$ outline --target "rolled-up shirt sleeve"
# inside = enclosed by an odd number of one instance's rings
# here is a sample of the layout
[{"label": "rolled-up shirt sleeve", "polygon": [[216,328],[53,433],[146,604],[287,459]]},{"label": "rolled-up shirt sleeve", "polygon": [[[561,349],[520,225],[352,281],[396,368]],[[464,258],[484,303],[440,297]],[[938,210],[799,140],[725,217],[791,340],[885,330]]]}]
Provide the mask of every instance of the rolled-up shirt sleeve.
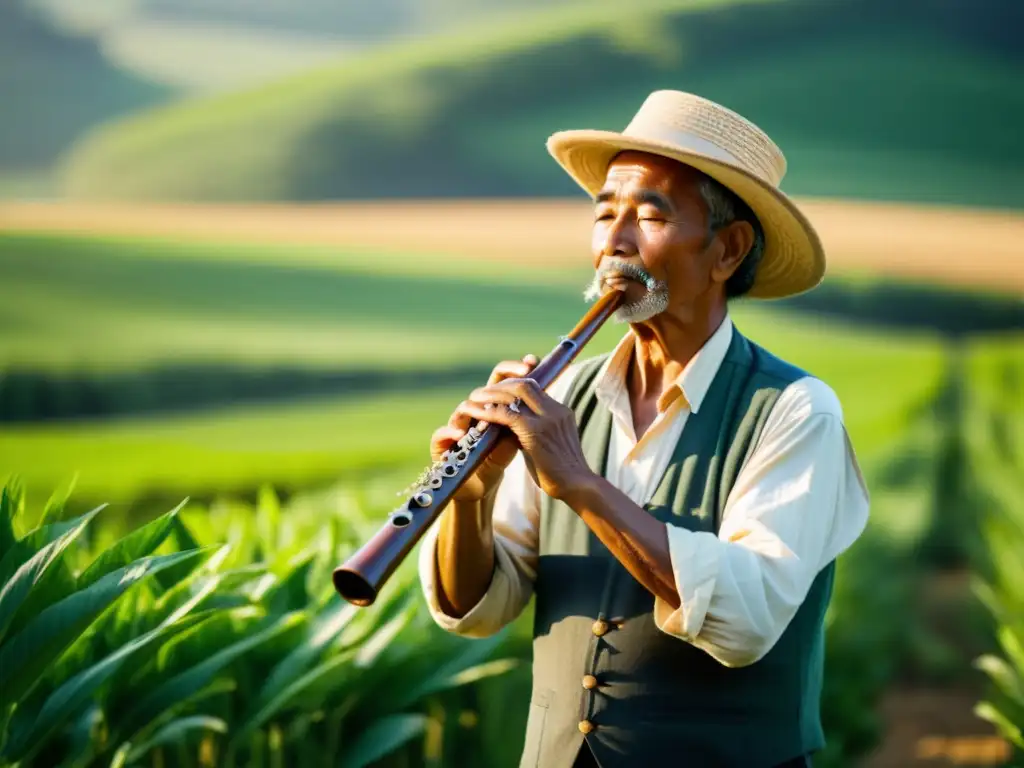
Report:
[{"label": "rolled-up shirt sleeve", "polygon": [[[520,452],[507,468],[496,493],[492,515],[495,552],[495,568],[488,589],[477,605],[461,618],[450,617],[442,611],[438,597],[437,544],[440,520],[436,521],[422,538],[418,564],[420,582],[431,616],[440,627],[455,634],[470,637],[486,637],[497,632],[520,615],[532,596],[538,560],[538,533],[542,493],[527,469],[523,456]],[[563,402],[578,368],[578,364],[567,369],[547,391],[553,399]]]},{"label": "rolled-up shirt sleeve", "polygon": [[508,467],[496,493],[493,511],[495,566],[490,585],[481,600],[461,618],[450,617],[441,609],[438,596],[437,547],[440,520],[434,523],[422,540],[418,566],[421,585],[431,616],[438,625],[449,632],[468,637],[484,637],[494,634],[518,617],[532,596],[537,564],[537,537],[540,501],[539,490],[530,476],[520,452]]},{"label": "rolled-up shirt sleeve", "polygon": [[659,599],[655,600],[654,622],[663,631],[700,647],[727,667],[755,664],[773,647],[798,610],[818,572],[850,546],[866,528],[870,497],[842,419],[840,403],[832,390],[820,380],[808,377],[791,384],[780,396],[767,421],[758,442],[729,495],[718,534],[690,531],[670,524],[666,527],[675,582],[681,603],[677,609]]}]

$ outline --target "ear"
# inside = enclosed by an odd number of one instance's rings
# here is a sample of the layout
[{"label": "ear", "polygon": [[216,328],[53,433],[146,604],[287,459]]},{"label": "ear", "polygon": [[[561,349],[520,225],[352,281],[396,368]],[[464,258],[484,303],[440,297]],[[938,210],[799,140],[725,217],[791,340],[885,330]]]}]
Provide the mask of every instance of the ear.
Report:
[{"label": "ear", "polygon": [[723,283],[728,280],[739,267],[743,260],[752,248],[754,241],[754,231],[752,225],[745,221],[735,221],[717,231],[717,237],[723,245],[712,267],[712,276],[715,281]]}]

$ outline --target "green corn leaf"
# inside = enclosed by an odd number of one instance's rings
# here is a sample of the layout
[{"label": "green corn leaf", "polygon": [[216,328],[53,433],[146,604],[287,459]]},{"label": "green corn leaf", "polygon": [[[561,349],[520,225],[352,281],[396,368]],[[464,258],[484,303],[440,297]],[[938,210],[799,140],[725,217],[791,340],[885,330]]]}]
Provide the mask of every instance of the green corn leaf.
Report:
[{"label": "green corn leaf", "polygon": [[278,551],[278,535],[281,519],[281,511],[279,499],[272,487],[268,485],[264,485],[259,489],[257,502],[256,519],[258,538],[264,558]]},{"label": "green corn leaf", "polygon": [[410,714],[387,716],[375,722],[358,736],[351,746],[344,746],[344,755],[340,763],[340,768],[365,768],[400,748],[410,741],[423,733],[427,724],[427,719],[424,715]]},{"label": "green corn leaf", "polygon": [[[0,590],[0,642],[2,642],[13,622],[16,615],[33,591],[53,568],[60,565],[59,560],[66,549],[84,530],[91,520],[99,510],[97,509],[66,525],[47,527],[55,530],[59,527],[64,532],[42,546],[16,568],[8,567],[8,562],[20,557],[19,551],[23,548],[27,551],[29,544],[22,540],[9,550],[0,566],[0,576],[3,580]],[[4,668],[0,665],[0,676]],[[39,603],[38,599],[32,602]]]},{"label": "green corn leaf", "polygon": [[[171,541],[174,550],[181,551],[203,548],[201,543],[194,538],[189,530],[182,520],[182,514],[177,514],[172,519]],[[154,580],[160,592],[173,588],[177,584],[186,580],[198,563],[182,563],[178,567],[164,570],[157,574]],[[189,499],[186,497],[176,509],[182,509]]]},{"label": "green corn leaf", "polygon": [[[142,652],[136,652],[122,662],[114,677],[110,682],[110,691],[104,701],[104,709],[108,718],[118,705],[118,698],[129,701],[139,688],[134,681],[135,675],[150,662],[160,649],[183,635],[194,632],[218,617],[218,610],[206,608],[201,611],[197,610],[204,601],[208,593],[217,586],[215,581],[189,597],[187,601],[181,603],[163,617],[155,629],[180,623],[188,616],[189,622],[180,626],[179,630],[167,636],[161,644],[153,644]],[[234,681],[223,681],[226,685],[209,686],[193,695],[192,700],[199,700],[234,688]],[[129,639],[126,644],[134,641]]]},{"label": "green corn leaf", "polygon": [[502,674],[517,666],[517,661],[508,659],[485,662],[506,637],[507,632],[501,632],[486,638],[466,644],[465,649],[457,656],[428,677],[405,689],[394,705],[395,709],[403,709],[416,703],[426,696],[463,685],[485,677]]},{"label": "green corn leaf", "polygon": [[7,485],[0,492],[0,560],[4,559],[17,540],[15,529],[15,519],[22,511],[24,502],[23,487],[19,478],[14,477],[9,480]]},{"label": "green corn leaf", "polygon": [[352,658],[355,651],[348,651],[331,658],[298,677],[284,680],[272,689],[261,695],[252,711],[234,731],[232,741],[235,745],[243,743],[249,738],[250,734],[287,707],[301,698],[301,706],[307,710],[319,708],[323,699],[340,689],[342,682],[353,673]]},{"label": "green corn leaf", "polygon": [[90,627],[89,632],[102,633],[101,640],[105,647],[111,649],[153,628],[164,620],[171,611],[159,612],[156,609],[158,599],[151,580],[147,580],[120,599],[115,606]]},{"label": "green corn leaf", "polygon": [[[333,649],[340,650],[356,646],[363,646],[367,639],[381,627],[400,614],[408,612],[414,601],[413,589],[403,589],[392,591],[386,596],[382,595],[373,610],[358,611],[348,626],[342,629],[333,645]],[[335,592],[333,600],[339,602]]]},{"label": "green corn leaf", "polygon": [[145,725],[159,716],[170,707],[187,699],[206,685],[226,666],[239,657],[260,645],[273,639],[281,633],[295,626],[306,618],[297,612],[276,618],[269,626],[222,649],[203,661],[165,680],[138,702],[123,723],[119,724],[117,730],[123,740],[131,739]]},{"label": "green corn leaf", "polygon": [[[179,515],[174,522],[174,533],[175,543],[179,549],[184,548],[195,548],[200,546],[199,542],[194,538],[191,532]],[[186,498],[182,503],[183,505],[189,500]]]},{"label": "green corn leaf", "polygon": [[77,518],[68,521],[58,522],[35,528],[13,544],[0,561],[0,583],[6,582],[24,563],[37,554],[39,550],[63,536],[67,532],[76,528],[82,521],[86,521],[103,509],[107,505],[102,505]]},{"label": "green corn leaf", "polygon": [[73,528],[77,527],[82,520],[92,517],[107,507],[104,503],[84,514],[69,520],[62,520],[35,527],[13,545],[0,562],[0,578],[6,579],[26,561],[44,547],[60,538]]},{"label": "green corn leaf", "polygon": [[1003,625],[999,630],[997,634],[997,638],[1000,645],[1011,663],[1016,669],[1019,676],[1024,678],[1024,633],[1019,633],[1012,627],[1008,625]]},{"label": "green corn leaf", "polygon": [[191,599],[194,595],[202,593],[210,606],[226,608],[240,607],[249,603],[249,598],[236,590],[265,574],[266,568],[260,564],[218,573],[204,573],[222,552],[226,552],[229,547],[223,547],[207,563],[202,569],[198,569],[190,578],[177,584],[162,594],[157,600],[151,612],[157,616],[163,616],[179,605]]},{"label": "green corn leaf", "polygon": [[158,746],[184,743],[187,737],[196,731],[203,732],[226,733],[228,729],[227,723],[222,719],[204,715],[195,715],[174,720],[161,727],[153,736],[137,746],[130,749],[127,754],[127,762],[131,763],[142,759],[149,751]]},{"label": "green corn leaf", "polygon": [[182,634],[162,646],[154,666],[145,671],[146,677],[135,680],[135,687],[141,690],[152,691],[162,682],[204,661],[225,648],[252,635],[267,621],[265,612],[257,604],[238,608],[219,611],[217,616],[207,625]]},{"label": "green corn leaf", "polygon": [[69,764],[75,768],[86,768],[99,746],[96,737],[97,732],[102,728],[103,718],[102,708],[95,702],[86,705],[85,709],[74,716],[64,728],[62,735],[66,742],[67,746],[65,754],[76,756],[75,761]]},{"label": "green corn leaf", "polygon": [[974,715],[996,726],[1001,735],[1020,749],[1024,749],[1024,736],[1020,726],[1014,724],[993,705],[989,702],[981,702],[974,707]]},{"label": "green corn leaf", "polygon": [[[114,606],[103,614],[72,644],[52,667],[55,671],[47,675],[47,682],[59,683],[71,676],[67,670],[78,671],[83,660],[93,659],[99,654],[108,653],[161,624],[194,611],[201,606],[209,613],[215,607],[208,605],[208,597],[217,587],[217,581],[211,581],[188,594],[174,604],[165,606],[159,610],[154,607],[155,600],[149,587],[149,582],[143,582],[121,597]],[[124,663],[119,675],[131,675],[149,660],[147,655],[139,652]]]},{"label": "green corn leaf", "polygon": [[128,756],[131,750],[132,746],[130,742],[125,742],[119,746],[110,762],[109,768],[125,768],[128,764]]},{"label": "green corn leaf", "polygon": [[291,559],[284,573],[279,575],[278,581],[271,586],[262,597],[262,601],[271,613],[283,613],[304,608],[309,604],[309,596],[307,586],[310,570],[315,553],[311,551],[304,551]]},{"label": "green corn leaf", "polygon": [[128,643],[96,664],[84,670],[67,681],[48,696],[45,703],[32,720],[30,726],[12,730],[9,741],[5,744],[3,757],[15,761],[28,760],[45,747],[50,736],[76,714],[81,708],[111,676],[115,674],[126,659],[152,642],[183,630],[203,619],[202,615],[197,614],[166,623]]},{"label": "green corn leaf", "polygon": [[468,667],[445,678],[438,679],[430,688],[420,695],[424,696],[472,684],[484,679],[501,675],[520,667],[523,661],[513,658],[502,658]]},{"label": "green corn leaf", "polygon": [[[286,707],[300,695],[303,709],[320,708],[340,694],[349,699],[356,698],[379,703],[380,698],[375,692],[382,689],[380,683],[390,676],[397,676],[409,671],[408,662],[417,658],[423,650],[407,637],[404,642],[394,642],[410,624],[415,612],[409,606],[382,622],[382,617],[376,617],[375,630],[362,642],[345,646],[342,650],[332,650],[329,658],[275,696],[273,701],[263,706],[272,710]],[[341,684],[350,676],[358,681],[358,686],[352,688]],[[361,618],[368,613],[363,611],[356,614]],[[266,712],[253,718],[259,720],[265,716]],[[395,710],[388,701],[389,711]]]},{"label": "green corn leaf", "polygon": [[167,537],[171,530],[173,519],[179,514],[182,504],[147,524],[133,531],[119,540],[111,547],[101,553],[77,579],[77,588],[85,589],[107,574],[153,553]]},{"label": "green corn leaf", "polygon": [[65,489],[59,489],[54,492],[48,500],[45,506],[40,525],[47,525],[61,522],[63,518],[68,500],[72,494],[77,483],[78,475],[75,474]]},{"label": "green corn leaf", "polygon": [[1024,685],[1014,670],[1004,659],[991,655],[984,655],[976,659],[974,666],[985,673],[1008,698],[1024,708]]},{"label": "green corn leaf", "polygon": [[[128,745],[126,752],[131,749],[131,744],[141,744],[148,741],[158,730],[168,723],[180,718],[182,711],[202,704],[212,698],[235,692],[238,687],[234,678],[220,677],[170,708],[160,716],[148,723],[136,732],[133,742],[124,742],[119,748]],[[110,685],[130,693],[138,688],[133,683],[128,682],[122,670]],[[109,716],[117,711],[115,704],[107,707]],[[211,613],[204,610],[205,615]],[[130,709],[130,700],[127,705]]]},{"label": "green corn leaf", "polygon": [[412,621],[413,610],[405,610],[397,615],[382,626],[358,648],[353,661],[357,667],[364,668],[371,667],[388,648],[405,627]]},{"label": "green corn leaf", "polygon": [[57,659],[94,620],[128,589],[145,578],[165,568],[196,558],[202,551],[192,551],[145,558],[108,574],[86,589],[74,593],[45,609],[0,647],[0,708],[14,702],[31,688],[45,669]]},{"label": "green corn leaf", "polygon": [[981,579],[976,576],[971,578],[971,589],[974,594],[996,621],[1005,618],[1001,600],[992,585]]},{"label": "green corn leaf", "polygon": [[[72,549],[68,547],[63,555],[54,562],[38,580],[6,631],[9,636],[20,631],[26,623],[45,608],[75,591],[75,579],[72,567]],[[17,569],[44,548],[70,531],[75,530],[82,521],[87,521],[104,509],[107,505],[101,505],[82,516],[68,521],[57,522],[35,528],[19,540],[0,564],[0,583],[5,583]]]},{"label": "green corn leaf", "polygon": [[260,692],[258,705],[264,704],[276,696],[289,684],[306,671],[309,667],[348,624],[359,610],[356,606],[339,601],[330,606],[314,620],[305,639],[272,670]]}]

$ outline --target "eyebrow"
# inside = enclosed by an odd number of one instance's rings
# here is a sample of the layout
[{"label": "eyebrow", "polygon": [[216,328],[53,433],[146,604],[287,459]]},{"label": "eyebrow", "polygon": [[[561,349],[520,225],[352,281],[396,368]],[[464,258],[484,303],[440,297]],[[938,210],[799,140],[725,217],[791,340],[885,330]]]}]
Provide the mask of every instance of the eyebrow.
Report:
[{"label": "eyebrow", "polygon": [[[636,205],[650,204],[657,208],[664,213],[669,214],[674,213],[675,207],[670,199],[665,195],[657,190],[649,189],[642,189],[629,196]],[[616,199],[618,194],[613,190],[603,190],[595,196],[595,206],[612,201]]]}]

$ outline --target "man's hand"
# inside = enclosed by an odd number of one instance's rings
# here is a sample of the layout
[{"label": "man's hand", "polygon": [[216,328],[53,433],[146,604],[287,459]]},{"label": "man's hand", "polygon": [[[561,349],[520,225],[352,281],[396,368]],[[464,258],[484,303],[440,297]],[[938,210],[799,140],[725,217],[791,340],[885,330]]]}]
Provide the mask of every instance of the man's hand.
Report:
[{"label": "man's hand", "polygon": [[[519,447],[515,439],[508,437],[498,442],[488,457],[475,473],[467,479],[454,495],[455,501],[478,501],[488,496],[496,489],[502,478],[505,469],[515,457]],[[492,419],[481,419],[468,413],[464,407],[468,403],[464,402],[457,407],[447,425],[435,430],[431,440],[431,454],[434,461],[458,442],[478,420],[492,421]],[[527,355],[520,361],[501,361],[491,372],[486,389],[503,381],[527,375],[539,362],[534,355]]]},{"label": "man's hand", "polygon": [[584,458],[574,415],[570,409],[547,395],[535,381],[521,378],[507,378],[474,391],[459,407],[455,413],[465,419],[475,419],[509,427],[514,434],[518,445],[512,444],[512,456],[517,446],[523,451],[527,466],[538,486],[550,497],[560,500],[594,476]]}]

